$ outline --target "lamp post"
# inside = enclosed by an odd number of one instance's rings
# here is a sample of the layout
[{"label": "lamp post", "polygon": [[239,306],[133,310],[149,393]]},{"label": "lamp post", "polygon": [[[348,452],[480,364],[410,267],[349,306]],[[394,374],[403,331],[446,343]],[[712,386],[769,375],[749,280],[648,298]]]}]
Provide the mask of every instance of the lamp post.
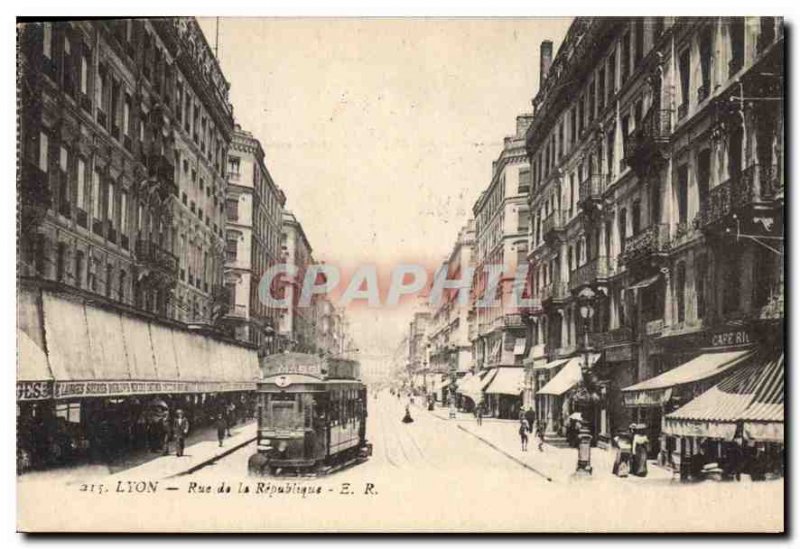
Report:
[{"label": "lamp post", "polygon": [[[586,378],[590,368],[590,353],[591,349],[589,341],[589,328],[594,312],[592,301],[594,297],[594,292],[589,288],[585,288],[578,296],[579,313],[583,321],[584,328],[583,341],[584,364],[583,369],[583,377]],[[592,474],[591,457],[591,442],[592,436],[590,431],[582,422],[579,434],[578,451],[578,459],[577,463],[576,474]]]}]

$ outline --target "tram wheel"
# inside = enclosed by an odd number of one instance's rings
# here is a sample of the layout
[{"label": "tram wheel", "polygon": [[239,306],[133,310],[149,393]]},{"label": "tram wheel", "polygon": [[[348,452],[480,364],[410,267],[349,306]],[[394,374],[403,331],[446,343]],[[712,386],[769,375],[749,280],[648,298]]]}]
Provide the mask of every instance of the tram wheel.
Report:
[{"label": "tram wheel", "polygon": [[250,474],[257,475],[262,475],[267,468],[268,459],[261,453],[256,453],[251,456],[248,461],[248,470]]}]

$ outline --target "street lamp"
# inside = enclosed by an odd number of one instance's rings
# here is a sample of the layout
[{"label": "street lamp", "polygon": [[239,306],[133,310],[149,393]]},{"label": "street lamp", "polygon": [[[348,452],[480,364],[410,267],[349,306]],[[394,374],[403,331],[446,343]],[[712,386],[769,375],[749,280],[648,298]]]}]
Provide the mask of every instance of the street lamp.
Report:
[{"label": "street lamp", "polygon": [[[591,320],[594,314],[594,308],[592,301],[595,295],[593,291],[589,288],[584,288],[578,296],[579,313],[584,322],[583,346],[584,360],[583,373],[586,378],[590,368],[590,356],[589,329]],[[579,434],[578,451],[578,459],[576,473],[581,474],[592,474],[591,457],[591,442],[592,436],[590,431],[582,422]]]}]

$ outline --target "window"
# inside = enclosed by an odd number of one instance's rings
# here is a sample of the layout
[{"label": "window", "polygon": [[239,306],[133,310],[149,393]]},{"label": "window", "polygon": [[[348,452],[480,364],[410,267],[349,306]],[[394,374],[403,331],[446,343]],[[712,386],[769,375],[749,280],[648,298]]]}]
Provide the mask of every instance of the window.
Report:
[{"label": "window", "polygon": [[38,164],[40,170],[46,173],[48,172],[48,164],[49,142],[49,138],[47,133],[40,132],[39,137],[39,145]]},{"label": "window", "polygon": [[528,210],[520,210],[518,213],[518,224],[517,231],[523,233],[527,233],[529,229],[530,225],[530,214]]},{"label": "window", "polygon": [[78,158],[77,163],[77,180],[76,184],[77,188],[77,207],[81,209],[85,210],[84,188],[85,184],[85,162],[82,158]]},{"label": "window", "polygon": [[88,92],[89,62],[87,54],[85,52],[81,54],[80,64],[80,92],[86,96]]},{"label": "window", "polygon": [[644,45],[644,20],[641,16],[634,19],[635,40],[634,55],[634,66],[637,66],[643,57]]},{"label": "window", "polygon": [[226,206],[227,218],[232,221],[238,221],[238,200],[234,198],[235,199],[230,199],[226,201]]},{"label": "window", "polygon": [[632,209],[632,230],[634,236],[640,233],[641,227],[641,203],[638,199],[633,202]]},{"label": "window", "polygon": [[688,211],[688,172],[687,165],[685,164],[678,167],[678,211],[679,223],[684,224],[687,222]]},{"label": "window", "polygon": [[598,84],[598,90],[597,94],[598,104],[598,108],[599,112],[602,112],[605,106],[606,94],[607,94],[606,81],[605,75],[606,75],[605,69],[603,66],[599,71],[597,80]]},{"label": "window", "polygon": [[731,59],[729,65],[729,76],[733,76],[741,69],[743,64],[745,32],[744,17],[733,17],[730,22],[729,33],[730,37]]},{"label": "window", "polygon": [[697,316],[699,320],[705,317],[706,309],[706,284],[708,268],[706,256],[702,255],[697,257],[695,264],[695,288],[697,303]]},{"label": "window", "polygon": [[100,183],[100,175],[99,168],[94,168],[92,175],[92,215],[95,220],[99,220],[101,216],[101,206]]},{"label": "window", "polygon": [[628,78],[630,69],[631,39],[630,30],[624,34],[622,41],[621,62],[621,68],[620,73],[622,83]]},{"label": "window", "polygon": [[122,190],[120,194],[120,231],[122,234],[126,234],[128,229],[127,224],[127,210],[128,206],[127,197],[127,191]]},{"label": "window", "polygon": [[529,168],[522,168],[519,172],[519,177],[518,194],[526,194],[529,192],[531,184],[531,172]]},{"label": "window", "polygon": [[236,262],[237,258],[238,239],[234,236],[229,236],[226,240],[226,261],[231,262]]},{"label": "window", "polygon": [[676,281],[676,285],[675,289],[676,295],[677,319],[681,323],[685,321],[685,296],[686,274],[685,262],[681,262],[677,264]]},{"label": "window", "polygon": [[698,198],[700,204],[703,204],[707,200],[710,182],[710,158],[711,154],[710,149],[704,149],[698,153],[697,162],[697,176]]},{"label": "window", "polygon": [[115,187],[113,181],[109,181],[108,187],[107,202],[107,218],[110,224],[113,228],[114,224],[114,195]]},{"label": "window", "polygon": [[52,58],[52,24],[47,22],[42,24],[43,38],[43,54],[45,58],[50,59]]},{"label": "window", "polygon": [[619,215],[619,231],[620,237],[621,251],[625,251],[625,243],[627,235],[627,212],[625,208],[621,208]]},{"label": "window", "polygon": [[57,244],[56,261],[56,280],[59,282],[63,282],[65,273],[66,251],[66,244],[62,242]]},{"label": "window", "polygon": [[118,276],[118,297],[120,301],[124,301],[126,297],[126,272],[121,269]]},{"label": "window", "polygon": [[125,99],[123,106],[122,130],[125,136],[130,135],[130,118],[131,100],[130,95],[126,94]]},{"label": "window", "polygon": [[711,60],[713,48],[713,37],[711,28],[707,27],[701,33],[699,46],[701,73],[701,85],[698,89],[698,103],[703,101],[708,97],[711,86]]},{"label": "window", "polygon": [[107,297],[111,297],[111,292],[113,284],[113,264],[108,264],[106,268],[106,279],[105,277],[106,295]]},{"label": "window", "polygon": [[74,272],[75,284],[78,288],[82,287],[83,277],[84,255],[84,251],[78,250],[75,254],[75,265]]},{"label": "window", "polygon": [[679,111],[679,118],[682,118],[686,114],[685,110],[689,100],[690,70],[690,52],[688,48],[680,54],[679,59],[680,84],[681,92],[681,107],[683,108],[683,112]]},{"label": "window", "polygon": [[609,96],[613,96],[616,91],[616,51],[617,50],[613,51],[608,60],[608,90]]}]

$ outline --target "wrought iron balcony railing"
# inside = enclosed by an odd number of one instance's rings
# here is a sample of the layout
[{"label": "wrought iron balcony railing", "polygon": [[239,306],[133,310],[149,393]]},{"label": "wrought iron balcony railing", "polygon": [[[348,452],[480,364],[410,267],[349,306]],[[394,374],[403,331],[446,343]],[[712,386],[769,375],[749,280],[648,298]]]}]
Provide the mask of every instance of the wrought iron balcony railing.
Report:
[{"label": "wrought iron balcony railing", "polygon": [[630,237],[625,240],[625,248],[620,257],[620,262],[628,264],[641,259],[646,259],[666,252],[669,244],[669,226],[666,224],[653,224],[643,230],[639,233]]},{"label": "wrought iron balcony railing", "polygon": [[772,165],[763,166],[756,164],[750,166],[739,174],[735,174],[724,182],[711,189],[706,199],[701,203],[700,210],[695,222],[697,228],[706,229],[721,221],[725,221],[738,210],[760,203],[768,202],[779,198],[783,191],[783,183],[778,166]]},{"label": "wrought iron balcony railing", "polygon": [[159,270],[171,276],[177,278],[178,268],[178,260],[176,256],[152,242],[140,239],[136,241],[135,251],[135,255],[140,262],[148,266]]},{"label": "wrought iron balcony railing", "polygon": [[600,283],[604,283],[610,275],[609,262],[605,256],[599,256],[578,267],[571,278],[570,283],[570,289],[574,291],[585,286],[591,286]]},{"label": "wrought iron balcony railing", "polygon": [[566,226],[567,216],[566,212],[559,210],[555,210],[542,222],[542,234],[545,240],[549,240],[560,237],[563,233]]}]

